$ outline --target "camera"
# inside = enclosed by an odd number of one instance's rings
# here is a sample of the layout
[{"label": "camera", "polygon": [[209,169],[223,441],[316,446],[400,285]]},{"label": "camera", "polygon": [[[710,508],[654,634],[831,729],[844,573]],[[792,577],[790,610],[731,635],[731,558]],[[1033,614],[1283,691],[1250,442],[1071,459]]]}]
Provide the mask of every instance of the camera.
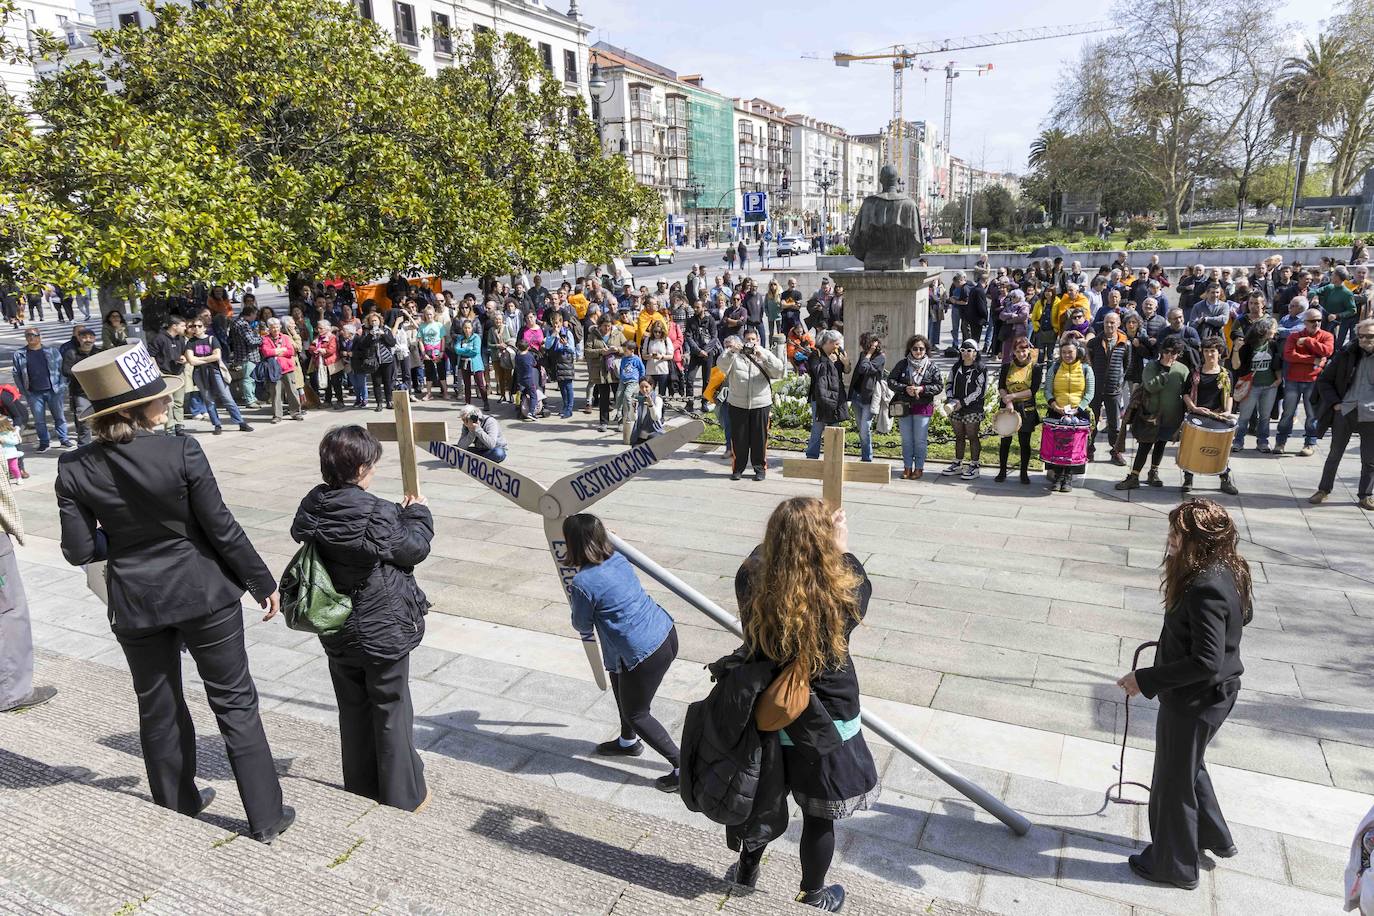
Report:
[{"label": "camera", "polygon": [[751,352],[755,350],[755,345],[751,343],[744,343],[743,346],[743,350],[747,352]]}]

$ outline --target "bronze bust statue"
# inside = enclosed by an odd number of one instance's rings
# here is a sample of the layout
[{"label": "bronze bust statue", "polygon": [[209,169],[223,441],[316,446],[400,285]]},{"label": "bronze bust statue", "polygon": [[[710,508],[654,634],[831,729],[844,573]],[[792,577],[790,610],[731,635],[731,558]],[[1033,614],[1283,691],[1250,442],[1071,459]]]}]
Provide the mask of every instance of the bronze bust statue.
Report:
[{"label": "bronze bust statue", "polygon": [[850,233],[850,248],[853,255],[863,262],[865,270],[905,270],[923,250],[923,238],[919,212],[914,201],[894,188],[898,176],[892,165],[884,165],[879,173],[880,193],[866,197],[861,206]]}]

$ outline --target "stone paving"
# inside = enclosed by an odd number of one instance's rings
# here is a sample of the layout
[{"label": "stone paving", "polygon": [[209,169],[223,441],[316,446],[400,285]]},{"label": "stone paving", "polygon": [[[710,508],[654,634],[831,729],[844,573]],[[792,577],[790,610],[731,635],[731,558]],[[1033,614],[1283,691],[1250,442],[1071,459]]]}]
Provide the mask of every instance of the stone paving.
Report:
[{"label": "stone paving", "polygon": [[[909,762],[880,749],[887,788],[882,816],[856,819],[842,835],[841,859],[874,874],[999,912],[1335,913],[1346,843],[1374,788],[1374,694],[1366,660],[1374,643],[1374,520],[1353,505],[1355,464],[1347,458],[1333,500],[1315,509],[1304,502],[1321,470],[1318,458],[1236,456],[1241,497],[1218,497],[1234,511],[1256,579],[1257,613],[1241,647],[1247,670],[1239,703],[1209,752],[1224,807],[1235,825],[1243,855],[1210,869],[1198,894],[1148,888],[1129,876],[1123,855],[1146,835],[1140,808],[1102,805],[1126,716],[1113,681],[1159,628],[1158,567],[1167,510],[1178,501],[1177,488],[1113,492],[1117,468],[1094,464],[1085,487],[1068,498],[1017,485],[941,479],[846,487],[852,546],[875,580],[875,600],[853,646],[866,704],[1028,814],[1038,827],[1019,841]],[[586,756],[615,727],[613,707],[591,684],[546,550],[539,521],[434,461],[421,461],[422,485],[437,519],[435,551],[418,573],[437,610],[414,666],[421,736],[429,748],[661,816],[693,817],[648,786],[656,766],[646,757],[620,768]],[[732,575],[780,497],[819,491],[812,481],[729,482],[717,448],[690,446],[596,505],[617,532],[728,609],[733,609]],[[308,421],[212,438],[197,428],[231,507],[274,571],[295,551],[287,531],[297,500],[318,480],[313,447],[328,424],[373,420],[373,412],[312,415]],[[19,493],[32,543],[19,554],[35,606],[35,639],[44,650],[122,667],[100,608],[57,554],[52,455],[28,456],[33,477]],[[249,627],[253,667],[267,705],[327,722],[334,705],[318,645],[275,624]],[[616,449],[579,415],[507,427],[513,466],[547,483]],[[657,585],[646,582],[678,619],[683,650],[657,704],[672,727],[707,686],[699,665],[733,648],[734,640]],[[1153,703],[1132,703],[1127,778],[1149,779]],[[378,493],[400,495],[394,451],[378,474]],[[416,404],[419,419],[454,418],[444,404]]]}]

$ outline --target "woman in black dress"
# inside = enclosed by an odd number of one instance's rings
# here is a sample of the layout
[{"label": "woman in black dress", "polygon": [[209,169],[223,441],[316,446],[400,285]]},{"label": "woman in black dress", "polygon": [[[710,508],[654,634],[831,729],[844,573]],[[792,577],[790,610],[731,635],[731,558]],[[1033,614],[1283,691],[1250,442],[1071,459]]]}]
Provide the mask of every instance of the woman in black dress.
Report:
[{"label": "woman in black dress", "polygon": [[1128,860],[1131,869],[1142,878],[1191,890],[1197,886],[1200,849],[1225,859],[1238,853],[1203,761],[1207,746],[1234,706],[1244,672],[1239,653],[1242,628],[1252,617],[1251,573],[1247,562],[1237,551],[1237,529],[1226,509],[1211,500],[1198,498],[1183,503],[1170,512],[1168,551],[1164,562],[1162,587],[1166,612],[1154,665],[1125,674],[1117,683],[1130,696],[1159,697],[1155,757],[1149,808],[1151,844]]},{"label": "woman in black dress", "polygon": [[[861,563],[848,549],[844,510],[832,511],[819,499],[798,496],[782,502],[769,518],[764,541],[743,564],[735,579],[746,648],[780,664],[796,663],[810,673],[810,690],[832,720],[841,740],[839,748],[822,756],[798,734],[795,741],[780,731],[786,784],[804,817],[800,840],[801,882],[797,901],[830,912],[840,910],[845,896],[842,885],[824,885],[835,847],[834,821],[870,807],[881,793],[876,767],[861,730],[859,684],[848,649],[848,637],[864,616],[873,589]],[[750,887],[756,882],[764,847],[742,852],[732,880]]]}]

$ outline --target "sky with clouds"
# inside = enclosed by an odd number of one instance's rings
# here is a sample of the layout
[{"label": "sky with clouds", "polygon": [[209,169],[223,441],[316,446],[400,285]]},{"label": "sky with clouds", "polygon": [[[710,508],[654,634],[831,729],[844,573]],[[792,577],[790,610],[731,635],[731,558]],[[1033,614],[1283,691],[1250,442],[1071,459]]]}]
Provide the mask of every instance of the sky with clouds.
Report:
[{"label": "sky with clouds", "polygon": [[[1073,5],[1045,0],[976,0],[952,4],[900,4],[887,0],[849,0],[835,4],[765,0],[691,0],[687,2],[628,2],[624,0],[578,0],[584,18],[596,28],[591,37],[624,47],[681,73],[702,73],[707,87],[730,96],[762,97],[786,107],[790,113],[806,113],[858,133],[874,132],[891,117],[892,72],[888,64],[836,67],[829,56],[836,50],[859,52],[890,46],[1037,27],[1073,24],[1108,19],[1111,0],[1081,0]],[[1040,129],[1065,61],[1073,60],[1088,35],[936,55],[930,60],[940,71],[906,70],[904,108],[907,119],[943,122],[944,66],[950,59],[965,67],[993,63],[994,69],[985,75],[965,74],[955,81],[952,123],[953,153],[991,169],[1023,171],[1027,146]],[[1318,19],[1331,15],[1333,4],[1324,0],[1287,0],[1281,19],[1314,34]],[[566,0],[546,0],[558,9]]]}]

